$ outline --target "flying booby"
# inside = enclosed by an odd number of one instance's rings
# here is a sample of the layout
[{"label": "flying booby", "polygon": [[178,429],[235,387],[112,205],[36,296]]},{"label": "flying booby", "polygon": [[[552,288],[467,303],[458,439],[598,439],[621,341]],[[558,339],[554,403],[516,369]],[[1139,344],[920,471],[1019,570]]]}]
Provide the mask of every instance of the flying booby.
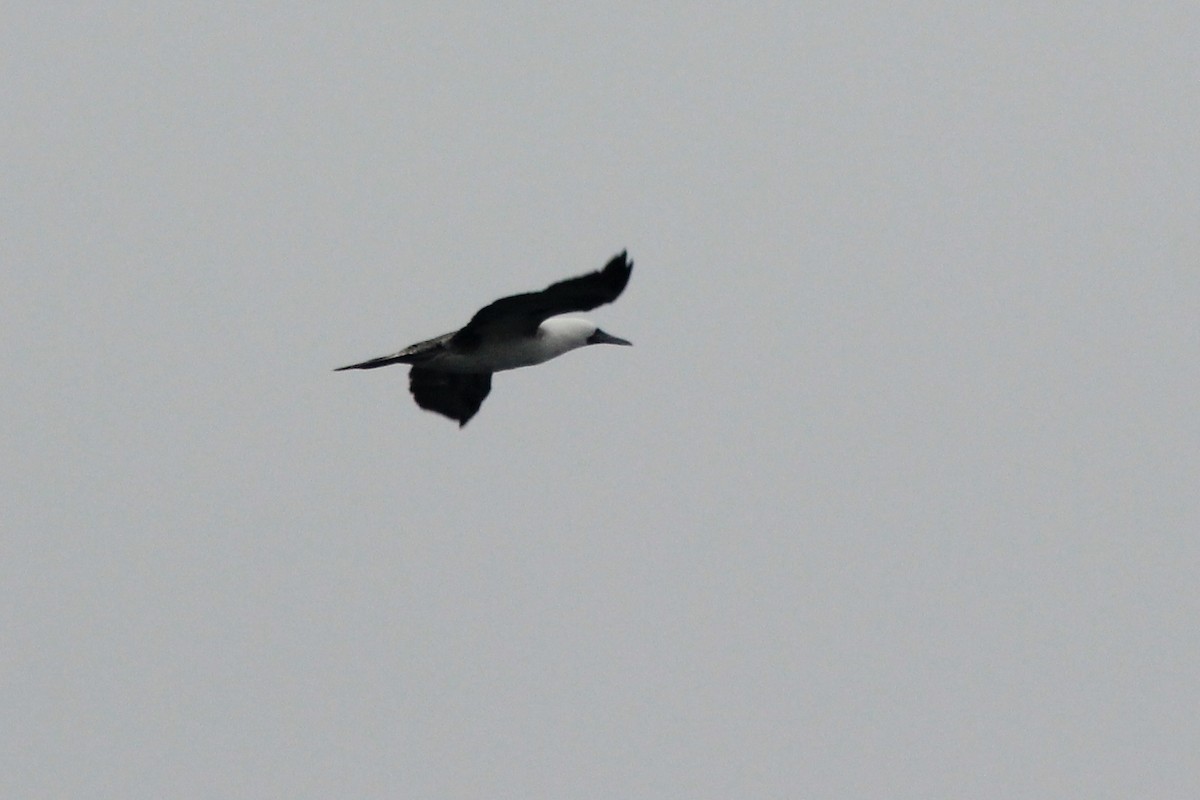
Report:
[{"label": "flying booby", "polygon": [[540,364],[575,348],[595,344],[632,345],[629,341],[608,334],[587,320],[557,316],[566,313],[591,310],[614,301],[623,291],[634,267],[624,250],[600,270],[552,284],[544,290],[503,297],[480,309],[462,329],[411,345],[394,354],[341,367],[334,370],[371,369],[398,363],[411,365],[408,387],[419,407],[458,421],[460,429],[474,416],[491,390],[492,372]]}]

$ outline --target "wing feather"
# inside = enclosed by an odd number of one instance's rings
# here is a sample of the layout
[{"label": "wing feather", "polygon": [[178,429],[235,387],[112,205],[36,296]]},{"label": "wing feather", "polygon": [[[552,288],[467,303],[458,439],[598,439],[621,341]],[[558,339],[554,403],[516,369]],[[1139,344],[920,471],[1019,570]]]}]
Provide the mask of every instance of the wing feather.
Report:
[{"label": "wing feather", "polygon": [[458,422],[461,428],[475,415],[491,389],[492,373],[453,373],[413,366],[409,373],[410,391],[419,407],[445,416]]},{"label": "wing feather", "polygon": [[578,311],[587,311],[612,302],[622,293],[630,278],[633,262],[628,260],[626,250],[611,259],[603,269],[555,283],[541,291],[514,295],[497,300],[478,311],[463,329],[455,334],[455,344],[475,341],[486,332],[503,335],[532,335],[546,318],[560,314]]}]

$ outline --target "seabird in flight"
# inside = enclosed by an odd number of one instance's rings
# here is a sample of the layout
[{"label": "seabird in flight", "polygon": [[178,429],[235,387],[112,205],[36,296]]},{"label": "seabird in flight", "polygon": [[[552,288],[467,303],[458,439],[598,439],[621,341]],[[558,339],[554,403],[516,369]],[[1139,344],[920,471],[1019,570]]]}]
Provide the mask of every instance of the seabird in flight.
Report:
[{"label": "seabird in flight", "polygon": [[462,329],[411,345],[398,352],[334,370],[369,369],[400,363],[412,365],[409,375],[409,388],[418,406],[458,421],[460,429],[473,417],[490,391],[492,372],[539,364],[578,347],[595,344],[631,345],[629,341],[608,334],[584,319],[557,317],[565,313],[590,310],[613,301],[622,293],[630,277],[633,264],[623,250],[601,270],[553,284],[541,291],[519,294],[499,299],[479,310]]}]

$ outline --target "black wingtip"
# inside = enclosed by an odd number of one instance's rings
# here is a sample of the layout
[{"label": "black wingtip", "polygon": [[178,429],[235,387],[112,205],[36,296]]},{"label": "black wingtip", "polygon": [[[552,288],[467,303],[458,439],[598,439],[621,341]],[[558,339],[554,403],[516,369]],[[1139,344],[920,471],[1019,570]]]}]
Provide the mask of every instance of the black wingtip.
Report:
[{"label": "black wingtip", "polygon": [[622,270],[627,271],[631,270],[633,266],[633,262],[628,259],[627,249],[624,249],[612,258],[605,267],[603,271],[616,270]]},{"label": "black wingtip", "polygon": [[613,257],[600,272],[610,295],[607,302],[611,302],[622,293],[630,278],[634,262],[628,259],[627,250],[623,250]]}]

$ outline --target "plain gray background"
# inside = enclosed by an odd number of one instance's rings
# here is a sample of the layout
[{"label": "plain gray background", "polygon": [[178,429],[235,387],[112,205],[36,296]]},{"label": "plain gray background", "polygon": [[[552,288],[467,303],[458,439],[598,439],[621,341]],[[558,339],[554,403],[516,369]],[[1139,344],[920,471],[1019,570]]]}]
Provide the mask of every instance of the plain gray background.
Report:
[{"label": "plain gray background", "polygon": [[[454,4],[14,4],[3,13],[3,409],[1,795],[14,798],[523,798],[1196,797],[1200,792],[1200,417],[1200,9],[1192,2],[924,3],[894,4]],[[625,296],[589,315],[635,348],[587,348],[540,367],[497,375],[492,395],[465,430],[412,404],[403,368],[336,375],[329,370],[459,327],[484,302],[597,268],[626,246],[637,265]]]}]

